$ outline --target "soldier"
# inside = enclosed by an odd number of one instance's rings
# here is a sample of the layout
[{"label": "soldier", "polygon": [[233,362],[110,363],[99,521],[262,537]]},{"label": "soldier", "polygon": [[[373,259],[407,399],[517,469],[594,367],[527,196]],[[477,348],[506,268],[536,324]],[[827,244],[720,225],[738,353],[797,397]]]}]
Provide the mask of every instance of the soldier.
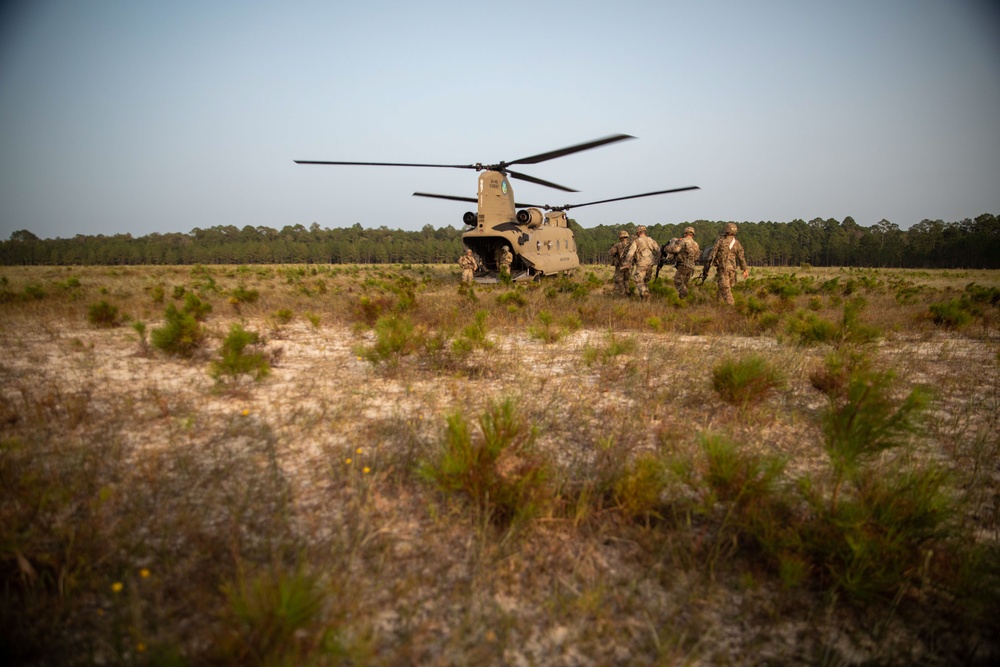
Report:
[{"label": "soldier", "polygon": [[615,267],[614,278],[614,294],[617,296],[628,296],[628,281],[631,265],[626,262],[626,255],[631,244],[628,231],[622,230],[618,234],[619,242],[613,245],[609,253],[612,265]]},{"label": "soldier", "polygon": [[457,261],[462,271],[462,284],[473,284],[474,273],[479,267],[471,249],[466,249],[465,254]]},{"label": "soldier", "polygon": [[510,276],[510,272],[513,256],[509,247],[505,244],[503,244],[498,252],[498,261],[499,277],[503,279]]},{"label": "soldier", "polygon": [[723,300],[731,306],[735,303],[731,288],[736,282],[737,266],[741,270],[744,279],[748,279],[748,267],[745,260],[743,247],[736,238],[737,226],[733,223],[727,223],[724,228],[724,235],[717,240],[709,255],[701,276],[706,277],[711,266],[716,266],[716,279],[718,283],[718,299]]},{"label": "soldier", "polygon": [[646,227],[641,225],[637,229],[637,237],[630,247],[626,256],[627,262],[631,265],[634,261],[635,271],[635,281],[637,290],[641,299],[645,300],[650,298],[648,284],[651,279],[659,248],[659,244],[646,235]]},{"label": "soldier", "polygon": [[682,239],[675,239],[662,251],[672,254],[674,257],[676,270],[674,278],[674,285],[680,298],[686,298],[688,291],[688,284],[695,270],[695,264],[701,253],[699,246],[694,239],[695,231],[691,226],[685,228]]}]

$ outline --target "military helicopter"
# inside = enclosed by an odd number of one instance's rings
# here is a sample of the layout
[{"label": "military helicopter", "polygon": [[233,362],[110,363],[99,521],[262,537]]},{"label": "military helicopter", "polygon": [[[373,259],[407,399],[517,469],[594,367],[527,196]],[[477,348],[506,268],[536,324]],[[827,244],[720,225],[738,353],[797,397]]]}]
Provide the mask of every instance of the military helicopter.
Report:
[{"label": "military helicopter", "polygon": [[696,185],[583,203],[557,206],[517,203],[508,179],[513,178],[568,192],[578,192],[573,189],[510,169],[511,165],[534,164],[628,139],[633,139],[632,135],[617,134],[516,160],[486,165],[480,163],[464,165],[294,160],[298,164],[475,169],[479,173],[477,198],[416,192],[413,196],[477,203],[477,213],[465,212],[462,222],[471,228],[462,234],[463,243],[479,257],[480,268],[476,275],[476,282],[497,282],[500,266],[500,257],[505,247],[510,250],[513,257],[509,272],[513,280],[529,280],[573,270],[580,265],[573,233],[569,226],[566,211],[584,206],[698,189]]}]

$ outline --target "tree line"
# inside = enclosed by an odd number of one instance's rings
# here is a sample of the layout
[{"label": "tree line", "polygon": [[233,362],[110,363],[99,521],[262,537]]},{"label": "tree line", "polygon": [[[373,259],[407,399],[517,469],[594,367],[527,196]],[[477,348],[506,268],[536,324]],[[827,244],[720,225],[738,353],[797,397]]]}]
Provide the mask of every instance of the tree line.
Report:
[{"label": "tree line", "polygon": [[[216,226],[184,233],[154,233],[139,237],[124,234],[42,239],[26,229],[14,232],[8,240],[0,241],[0,265],[104,265],[321,263],[326,264],[438,263],[455,262],[463,250],[460,228],[425,226],[419,231],[362,228],[359,223],[347,228],[325,229],[314,223],[308,229],[300,224],[278,230],[266,227]],[[1000,268],[1000,217],[985,214],[953,223],[926,219],[905,230],[884,219],[868,228],[858,225],[853,218],[782,222],[736,222],[749,264],[759,266],[842,266],[932,268]],[[582,264],[605,263],[621,228],[635,234],[635,224],[582,228],[570,219]],[[692,223],[650,225],[646,233],[661,244],[681,235],[685,226],[694,226],[699,245],[712,244],[727,221],[696,221]]]}]

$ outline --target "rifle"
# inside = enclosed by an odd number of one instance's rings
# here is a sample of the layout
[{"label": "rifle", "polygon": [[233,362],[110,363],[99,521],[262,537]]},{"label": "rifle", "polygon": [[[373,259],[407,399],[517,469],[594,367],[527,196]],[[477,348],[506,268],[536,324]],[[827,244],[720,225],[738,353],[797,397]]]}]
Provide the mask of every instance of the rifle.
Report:
[{"label": "rifle", "polygon": [[693,283],[698,286],[703,285],[708,276],[710,266],[706,264],[701,275],[693,280]]},{"label": "rifle", "polygon": [[719,241],[724,238],[724,234],[720,234],[714,243],[704,248],[700,257],[696,263],[703,266],[702,275],[692,281],[697,285],[703,285],[708,276],[709,270],[714,263],[715,255],[714,251]]}]

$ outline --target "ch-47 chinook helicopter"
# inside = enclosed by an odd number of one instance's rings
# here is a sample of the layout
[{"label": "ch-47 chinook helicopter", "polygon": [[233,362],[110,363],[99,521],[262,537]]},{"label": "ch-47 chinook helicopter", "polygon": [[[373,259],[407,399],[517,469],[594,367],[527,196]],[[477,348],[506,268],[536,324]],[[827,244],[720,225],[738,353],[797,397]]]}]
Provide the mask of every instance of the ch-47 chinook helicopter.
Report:
[{"label": "ch-47 chinook helicopter", "polygon": [[511,170],[512,165],[537,163],[635,137],[623,134],[616,134],[607,137],[528,157],[486,165],[480,163],[465,165],[295,160],[296,164],[448,168],[473,169],[480,172],[477,198],[414,192],[416,196],[477,203],[478,213],[466,212],[462,221],[471,228],[462,234],[463,243],[479,257],[480,270],[475,274],[477,282],[496,282],[499,270],[499,257],[505,245],[514,255],[510,270],[513,280],[526,280],[573,270],[580,265],[573,233],[568,224],[566,210],[597,204],[698,189],[697,185],[576,204],[557,206],[516,203],[508,178],[513,178],[568,192],[578,192],[567,187]]}]

